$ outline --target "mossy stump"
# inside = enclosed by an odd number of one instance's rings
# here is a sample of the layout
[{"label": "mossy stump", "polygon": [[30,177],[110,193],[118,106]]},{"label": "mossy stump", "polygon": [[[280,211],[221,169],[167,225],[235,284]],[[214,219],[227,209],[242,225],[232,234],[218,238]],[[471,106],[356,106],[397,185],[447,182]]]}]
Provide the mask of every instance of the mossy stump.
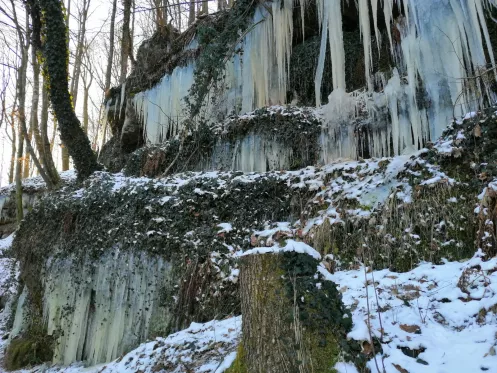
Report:
[{"label": "mossy stump", "polygon": [[228,372],[235,373],[334,372],[333,367],[338,360],[345,333],[351,326],[350,315],[343,306],[340,295],[332,282],[321,279],[317,272],[318,261],[309,255],[290,252],[281,254],[268,253],[244,256],[241,260],[240,267],[241,305],[243,318],[242,341],[238,351],[237,359]]}]

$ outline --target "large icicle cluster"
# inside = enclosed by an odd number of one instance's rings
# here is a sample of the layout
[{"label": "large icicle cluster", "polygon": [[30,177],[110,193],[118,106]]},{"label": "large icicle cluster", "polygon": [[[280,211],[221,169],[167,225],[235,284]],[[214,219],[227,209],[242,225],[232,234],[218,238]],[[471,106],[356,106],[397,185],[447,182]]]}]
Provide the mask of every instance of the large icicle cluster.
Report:
[{"label": "large icicle cluster", "polygon": [[[483,102],[483,97],[493,99],[489,90],[475,79],[469,80],[475,84],[467,84],[469,78],[479,73],[484,68],[495,64],[484,13],[486,7],[497,6],[497,0],[356,0],[358,19],[364,48],[364,64],[367,86],[362,92],[346,92],[345,73],[345,55],[342,24],[342,12],[343,0],[316,0],[322,36],[315,77],[316,105],[321,106],[321,89],[328,43],[331,55],[333,91],[323,109],[325,120],[322,138],[322,161],[327,162],[337,158],[356,158],[359,148],[366,146],[371,156],[384,156],[401,153],[422,147],[427,140],[438,137],[453,116],[476,110]],[[233,113],[246,112],[266,106],[286,103],[289,64],[292,45],[294,7],[306,2],[299,0],[267,1],[256,9],[251,29],[239,44],[244,53],[237,54],[226,63],[225,93],[212,105],[212,97],[207,98],[202,115],[208,120],[217,121]],[[156,87],[136,95],[132,100],[145,127],[147,142],[156,144],[180,134],[186,114],[182,101],[193,83],[195,66],[193,62],[185,66],[176,68],[171,75],[166,75]],[[380,43],[388,43],[393,59],[398,66],[392,72],[372,75],[372,48],[380,48]],[[369,139],[360,145],[352,121],[368,112]],[[381,41],[380,27],[386,27],[388,40]],[[403,11],[403,15],[394,19],[394,6]],[[382,12],[386,25],[379,25],[378,12]],[[372,12],[373,22],[369,21]]]},{"label": "large icicle cluster", "polygon": [[[497,6],[495,0],[450,0],[444,1],[422,0],[384,0],[383,7],[391,52],[398,65],[391,78],[383,84],[383,93],[373,92],[373,80],[371,75],[372,45],[369,11],[373,11],[374,31],[378,48],[381,41],[378,29],[378,0],[358,0],[359,19],[364,49],[367,93],[357,96],[356,105],[367,107],[373,125],[369,145],[369,153],[374,156],[384,156],[418,148],[427,140],[437,138],[454,116],[477,110],[483,101],[483,97],[492,97],[487,87],[475,85],[469,89],[464,82],[490,63],[493,68],[495,63],[484,13],[485,6]],[[320,103],[320,92],[327,39],[329,39],[333,66],[334,91],[324,112],[329,126],[324,131],[323,146],[336,156],[356,158],[356,147],[346,145],[356,141],[347,126],[336,126],[343,116],[343,105],[337,104],[337,99],[343,100],[343,80],[345,65],[341,56],[343,52],[342,29],[332,29],[341,23],[340,0],[318,0],[321,8],[322,40],[320,60],[316,76],[316,94],[318,107]],[[385,109],[390,119],[387,127],[375,128],[374,113]],[[394,3],[403,7],[405,14],[393,21],[392,10]],[[392,33],[394,27],[401,40],[394,43]],[[350,107],[345,105],[346,114],[350,112]],[[335,151],[341,140],[340,152]],[[420,95],[429,105],[420,101]],[[484,56],[488,52],[489,62]]]},{"label": "large icicle cluster", "polygon": [[[84,360],[92,364],[110,361],[127,352],[147,339],[152,324],[157,325],[167,322],[167,312],[163,309],[159,318],[158,313],[160,292],[171,270],[171,266],[159,258],[153,258],[144,253],[121,252],[116,250],[105,255],[95,263],[91,258],[86,258],[82,263],[75,258],[49,260],[45,268],[44,315],[47,322],[48,333],[58,337],[54,357],[54,363],[70,364],[75,361]],[[22,315],[18,315],[16,323],[20,322]]]},{"label": "large icicle cluster", "polygon": [[[225,92],[223,97],[217,99],[216,105],[212,105],[212,97],[207,98],[201,115],[208,120],[214,121],[233,113],[246,112],[269,105],[285,104],[293,33],[293,0],[283,0],[284,6],[278,1],[270,3],[268,8],[261,6],[256,9],[253,20],[254,28],[245,37],[241,44],[243,55],[237,54],[226,63]],[[195,65],[192,61],[187,66],[174,68],[172,74],[164,76],[157,86],[151,89],[137,94],[132,99],[139,117],[145,125],[147,142],[154,144],[160,143],[179,134],[187,114],[183,101],[193,83]]]},{"label": "large icicle cluster", "polygon": [[190,63],[184,67],[176,67],[173,71],[171,75],[165,75],[155,87],[149,90],[141,92],[135,95],[133,99],[134,104],[139,117],[145,125],[146,141],[153,143],[159,143],[170,137],[175,136],[179,131],[180,125],[185,119],[185,111],[182,100],[188,93],[189,89],[193,83],[194,63]]}]

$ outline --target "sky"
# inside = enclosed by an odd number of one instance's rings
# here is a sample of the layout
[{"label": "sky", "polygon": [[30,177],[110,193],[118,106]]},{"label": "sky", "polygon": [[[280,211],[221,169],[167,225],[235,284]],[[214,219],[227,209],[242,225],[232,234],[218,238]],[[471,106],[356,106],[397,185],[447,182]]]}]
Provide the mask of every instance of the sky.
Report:
[{"label": "sky", "polygon": [[[94,80],[90,92],[90,116],[96,120],[99,116],[100,108],[103,97],[102,88],[97,84],[97,80],[103,81],[107,60],[107,54],[109,39],[111,10],[112,5],[110,0],[91,0],[90,8],[86,30],[86,39],[92,41],[90,47],[92,51],[94,68],[99,71],[94,74]],[[15,36],[9,19],[0,13],[0,46],[4,52],[0,59],[0,82],[2,81],[1,77],[10,72],[11,76],[7,89],[7,108],[12,107],[13,99],[15,92],[15,81],[14,70],[5,65],[15,65],[14,51],[15,45],[14,40]],[[136,0],[138,10],[135,14],[135,30],[134,45],[135,51],[144,40],[150,37],[153,30],[150,22],[152,14],[149,9],[151,0]],[[10,164],[11,152],[10,130],[6,133],[7,123],[3,123],[0,129],[0,186],[8,185],[8,173]],[[77,10],[82,4],[83,0],[72,0],[71,9],[70,32],[75,40],[78,31],[77,18]],[[78,97],[76,105],[76,114],[82,119],[83,83],[80,79]],[[54,159],[58,168],[61,168],[60,141],[57,134],[55,144]],[[122,23],[122,2],[118,0],[118,7],[116,19],[116,36],[118,33]],[[31,76],[30,72],[32,68],[28,67],[28,80],[26,110],[28,116],[30,109]],[[15,0],[18,18],[24,20],[24,9],[21,1]],[[4,9],[11,9],[10,0],[0,0],[0,6]],[[117,69],[114,69],[114,73],[112,85],[117,85]],[[216,6],[216,0],[211,0],[209,6],[210,10],[214,10]],[[72,41],[70,45],[72,52],[76,47]],[[49,133],[53,133],[53,127],[49,129]],[[186,19],[181,23],[186,26]],[[33,166],[31,171],[36,174]],[[118,41],[116,37],[116,46]]]}]

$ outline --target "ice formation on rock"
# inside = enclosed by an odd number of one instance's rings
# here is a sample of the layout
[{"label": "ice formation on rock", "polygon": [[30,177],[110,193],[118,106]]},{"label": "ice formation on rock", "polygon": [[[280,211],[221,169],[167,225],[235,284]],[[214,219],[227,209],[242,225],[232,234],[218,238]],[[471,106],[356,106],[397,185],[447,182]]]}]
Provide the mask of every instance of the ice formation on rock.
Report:
[{"label": "ice formation on rock", "polygon": [[[98,261],[89,257],[82,259],[74,257],[49,259],[45,269],[43,305],[48,334],[57,337],[53,363],[68,364],[77,361],[85,361],[92,364],[110,361],[133,349],[149,337],[151,329],[158,330],[168,323],[168,312],[159,304],[160,292],[164,287],[171,270],[171,265],[157,257],[152,257],[145,253],[122,252],[117,249],[104,254]],[[19,301],[12,335],[16,335],[23,329],[23,304],[26,297],[25,290]]]},{"label": "ice formation on rock", "polygon": [[[225,91],[223,97],[217,99],[216,105],[212,105],[212,97],[207,97],[201,115],[206,121],[214,121],[233,113],[246,112],[269,105],[282,104],[286,102],[287,85],[293,34],[293,0],[283,0],[284,6],[277,2],[270,3],[270,10],[261,6],[256,9],[253,21],[255,28],[247,34],[241,44],[244,50],[243,55],[236,54],[226,64]],[[183,122],[186,118],[186,109],[183,101],[194,81],[195,62],[191,62],[186,66],[177,66],[170,75],[165,75],[154,88],[136,94],[132,100],[139,116],[145,125],[146,140],[150,143],[156,144],[180,134]]]},{"label": "ice formation on rock", "polygon": [[[401,153],[407,150],[420,148],[426,140],[439,137],[443,130],[454,116],[477,110],[485,99],[493,98],[488,88],[477,84],[469,89],[465,82],[483,68],[496,67],[484,14],[485,6],[496,6],[496,1],[472,0],[453,0],[443,1],[421,0],[412,1],[398,0],[397,4],[402,6],[406,14],[393,21],[392,9],[394,0],[386,0],[382,3],[392,55],[399,65],[383,89],[384,99],[374,95],[371,73],[371,27],[369,19],[369,2],[374,12],[377,7],[377,0],[358,0],[359,15],[365,58],[367,89],[369,95],[361,96],[362,102],[356,103],[375,110],[387,109],[389,120],[386,128],[375,128],[376,123],[372,120],[372,131],[369,143],[369,153],[375,157]],[[323,146],[334,150],[339,140],[352,142],[349,128],[343,128],[340,136],[328,137]],[[322,13],[322,32],[324,41],[327,29],[326,24],[336,23],[336,13],[326,12]],[[342,53],[343,41],[337,45],[335,36],[330,35],[331,56]],[[325,111],[328,127],[335,127],[336,117],[334,111],[329,109]],[[353,158],[357,156],[355,147],[348,146],[341,156]],[[319,68],[316,77],[316,97],[320,91],[322,77]],[[391,35],[394,27],[400,34],[400,41],[396,46]],[[373,12],[376,39],[379,44],[377,13]],[[325,48],[321,48],[320,61],[324,59]],[[332,95],[328,105],[337,106]],[[340,67],[344,74],[345,68],[343,63]],[[392,141],[394,149],[389,149]],[[485,56],[487,52],[489,61]]]},{"label": "ice formation on rock", "polygon": [[[359,148],[365,147],[370,156],[385,156],[418,149],[428,140],[437,138],[453,117],[471,111],[476,111],[485,101],[495,99],[487,86],[474,79],[475,84],[467,84],[469,78],[478,74],[485,68],[496,66],[484,13],[487,7],[497,6],[497,0],[415,0],[357,0],[358,17],[365,58],[365,74],[367,85],[361,92],[346,92],[345,75],[345,56],[342,25],[342,0],[316,0],[321,36],[320,56],[317,61],[315,81],[316,105],[321,106],[321,89],[328,45],[331,54],[333,93],[324,109],[325,119],[322,137],[322,160],[326,162],[338,157],[357,158]],[[204,119],[215,122],[233,113],[246,112],[266,106],[286,103],[293,30],[293,9],[297,6],[305,7],[305,1],[297,0],[270,1],[256,9],[251,28],[239,45],[243,53],[237,54],[226,62],[225,91],[213,105],[211,97],[207,99],[202,112]],[[193,83],[195,66],[192,61],[186,66],[178,66],[154,88],[137,94],[132,100],[145,127],[146,138],[149,143],[158,143],[181,134],[183,121],[187,115],[182,101]],[[372,51],[382,43],[380,29],[386,27],[390,52],[397,66],[393,71],[372,76]],[[357,116],[368,124],[368,140],[360,144],[355,129]],[[394,6],[402,10],[404,14],[394,19]],[[382,12],[386,25],[379,25],[378,12]]]},{"label": "ice formation on rock", "polygon": [[226,141],[220,141],[215,145],[212,155],[201,165],[200,169],[205,170],[242,170],[246,172],[265,172],[273,170],[285,170],[291,168],[291,164],[293,152],[291,148],[285,146],[273,138],[267,135],[255,133],[250,133],[242,138],[237,140],[233,143]]}]

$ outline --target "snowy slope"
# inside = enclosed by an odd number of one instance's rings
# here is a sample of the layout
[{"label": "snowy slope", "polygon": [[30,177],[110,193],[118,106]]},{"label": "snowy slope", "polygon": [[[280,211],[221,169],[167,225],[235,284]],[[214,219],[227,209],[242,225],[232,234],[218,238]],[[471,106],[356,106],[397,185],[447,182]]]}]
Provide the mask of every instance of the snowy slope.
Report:
[{"label": "snowy slope", "polygon": [[[380,339],[383,331],[383,356],[377,355],[377,361],[381,370],[384,366],[387,373],[431,373],[450,373],[497,372],[497,306],[497,257],[485,263],[477,254],[472,260],[462,263],[449,261],[443,265],[422,264],[412,271],[400,274],[384,270],[365,273],[364,268],[328,275],[329,279],[335,281],[343,295],[344,303],[353,309],[354,327],[349,336],[357,340],[369,340],[368,322],[370,322],[372,334]],[[368,364],[373,373],[377,371],[374,360]],[[486,314],[482,309],[488,310],[493,307],[494,312]],[[368,284],[367,291],[364,285],[366,276]],[[355,372],[349,369],[342,372]]]},{"label": "snowy slope", "polygon": [[[331,274],[322,266],[318,269],[328,279],[336,282],[345,303],[352,310],[354,326],[348,337],[363,342],[363,349],[371,351],[370,334],[382,340],[383,355],[377,352],[376,361],[381,372],[385,368],[386,373],[450,373],[497,372],[497,258],[484,262],[478,252],[471,260],[464,262],[447,262],[442,265],[424,263],[408,273],[396,273],[388,270],[372,271],[365,267]],[[123,357],[109,364],[90,368],[75,366],[64,368],[51,368],[46,372],[87,373],[169,372],[174,373],[221,373],[234,360],[236,348],[241,336],[241,317],[234,317],[226,320],[209,322],[205,324],[193,324],[186,330],[142,345]],[[346,363],[339,363],[336,367],[340,373],[354,373],[356,368]],[[373,373],[378,371],[373,357],[368,364]],[[40,371],[38,366],[30,372]],[[483,312],[491,309],[495,311]]]}]

